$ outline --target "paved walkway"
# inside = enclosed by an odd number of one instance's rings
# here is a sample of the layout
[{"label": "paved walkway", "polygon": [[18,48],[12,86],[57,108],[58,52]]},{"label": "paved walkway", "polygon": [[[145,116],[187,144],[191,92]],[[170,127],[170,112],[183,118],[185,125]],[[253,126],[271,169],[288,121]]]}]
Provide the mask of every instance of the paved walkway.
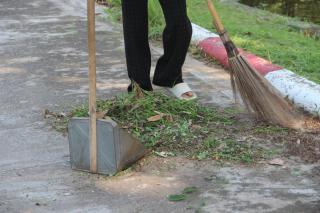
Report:
[{"label": "paved walkway", "polygon": [[[292,168],[280,169],[272,167],[254,168],[241,168],[230,166],[222,168],[211,163],[203,164],[183,159],[146,159],[147,164],[138,172],[134,172],[118,177],[109,178],[72,171],[69,165],[69,155],[67,138],[54,131],[47,125],[42,116],[43,109],[57,110],[61,111],[84,101],[87,97],[86,3],[81,0],[64,1],[60,0],[1,0],[0,5],[0,164],[0,212],[129,212],[195,212],[187,208],[188,204],[209,212],[257,212],[257,209],[278,212],[315,212],[319,207],[319,194],[318,183],[313,176],[315,165],[292,164]],[[126,72],[121,27],[111,24],[99,14],[97,25],[97,47],[98,97],[109,97],[125,91],[128,82]],[[224,106],[232,104],[228,76],[221,68],[210,68],[199,62],[189,58],[185,68],[186,80],[196,89],[203,102]],[[181,191],[185,186],[197,185],[201,191],[187,203],[169,203],[165,196]],[[295,176],[290,173],[294,169],[305,176]],[[159,48],[152,48],[155,59],[159,54]]]}]

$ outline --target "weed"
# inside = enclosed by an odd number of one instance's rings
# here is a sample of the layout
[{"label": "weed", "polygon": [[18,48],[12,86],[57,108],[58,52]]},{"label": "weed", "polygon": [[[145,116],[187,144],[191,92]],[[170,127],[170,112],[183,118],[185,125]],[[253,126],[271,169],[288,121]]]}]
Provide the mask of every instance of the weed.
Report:
[{"label": "weed", "polygon": [[175,195],[170,195],[168,196],[168,200],[174,202],[183,201],[187,199],[187,196],[184,194],[173,194]]},{"label": "weed", "polygon": [[272,134],[275,133],[283,133],[288,131],[287,129],[279,126],[260,126],[256,128],[255,127],[255,132],[258,133]]},{"label": "weed", "polygon": [[266,155],[265,154],[265,150],[262,148],[248,143],[238,142],[232,139],[227,139],[223,140],[215,141],[215,149],[213,149],[212,154],[212,158],[218,160],[239,161],[245,163],[251,163],[255,161],[255,159],[261,158]]},{"label": "weed", "polygon": [[149,24],[149,38],[154,39],[160,38],[162,34],[162,32],[164,28],[165,23],[163,15],[160,4],[158,0],[149,0],[148,2],[148,6]]},{"label": "weed", "polygon": [[206,138],[203,142],[204,146],[207,148],[217,148],[219,145],[220,144],[218,140],[217,140],[213,137],[210,137]]},{"label": "weed", "polygon": [[188,197],[189,196],[194,193],[198,191],[198,188],[194,186],[190,187],[185,187],[181,193],[182,194],[177,194],[169,195],[168,198],[169,201],[177,202],[178,201],[183,201],[187,199]]}]

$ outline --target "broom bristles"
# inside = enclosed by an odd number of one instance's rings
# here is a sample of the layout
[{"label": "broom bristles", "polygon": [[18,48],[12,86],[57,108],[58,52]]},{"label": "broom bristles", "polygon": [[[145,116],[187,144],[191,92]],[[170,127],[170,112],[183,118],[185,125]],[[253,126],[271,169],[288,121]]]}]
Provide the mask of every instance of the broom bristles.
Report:
[{"label": "broom bristles", "polygon": [[257,119],[268,121],[286,127],[296,129],[303,129],[303,123],[300,115],[296,111],[294,107],[288,103],[270,83],[249,64],[245,58],[241,55],[237,55],[237,56],[229,58],[229,62],[231,70],[231,82],[235,97],[236,97],[236,91],[238,91],[246,107],[250,113],[255,115]]}]

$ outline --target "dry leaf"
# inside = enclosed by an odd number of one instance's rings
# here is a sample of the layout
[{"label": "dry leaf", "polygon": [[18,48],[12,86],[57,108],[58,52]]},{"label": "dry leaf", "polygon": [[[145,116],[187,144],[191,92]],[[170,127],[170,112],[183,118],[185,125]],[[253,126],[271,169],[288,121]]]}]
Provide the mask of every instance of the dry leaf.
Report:
[{"label": "dry leaf", "polygon": [[96,115],[97,119],[103,119],[107,113],[107,111],[102,111],[104,112],[97,112]]},{"label": "dry leaf", "polygon": [[172,115],[166,115],[164,116],[166,120],[166,121],[171,122],[173,122],[173,118]]},{"label": "dry leaf", "polygon": [[70,116],[70,112],[69,114],[67,114],[63,112],[55,113],[57,112],[52,112],[47,109],[45,109],[44,108],[43,113],[44,118],[49,118],[54,117],[60,119],[58,118],[62,118],[69,117]]},{"label": "dry leaf", "polygon": [[50,115],[50,111],[48,109],[44,109],[43,111],[43,115],[45,119],[47,116],[48,115]]},{"label": "dry leaf", "polygon": [[166,157],[172,156],[170,157],[175,156],[175,154],[171,152],[167,152],[163,151],[160,152],[154,151],[155,154],[161,157],[168,158]]},{"label": "dry leaf", "polygon": [[199,129],[203,128],[199,125],[192,125],[191,128],[193,129],[197,129],[195,130]]},{"label": "dry leaf", "polygon": [[158,121],[162,119],[163,115],[159,114],[152,116],[147,119],[149,122],[153,122]]},{"label": "dry leaf", "polygon": [[276,159],[273,159],[270,161],[269,162],[270,165],[274,165],[283,166],[284,165],[284,161],[283,160],[279,158],[274,158]]},{"label": "dry leaf", "polygon": [[61,113],[56,114],[56,116],[61,118],[66,117],[67,117],[66,113],[60,112]]}]

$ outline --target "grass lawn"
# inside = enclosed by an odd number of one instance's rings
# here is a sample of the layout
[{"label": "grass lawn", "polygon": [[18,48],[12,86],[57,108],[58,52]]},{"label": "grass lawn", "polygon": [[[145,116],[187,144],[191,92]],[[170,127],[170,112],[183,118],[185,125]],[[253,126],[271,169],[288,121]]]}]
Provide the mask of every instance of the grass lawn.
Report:
[{"label": "grass lawn", "polygon": [[[320,84],[320,41],[306,36],[288,26],[288,22],[296,20],[295,19],[273,14],[267,11],[253,9],[249,9],[245,6],[239,6],[239,4],[229,3],[222,3],[215,0],[215,4],[223,22],[235,43],[240,47],[256,54],[303,76]],[[210,30],[215,31],[212,24],[212,20],[207,8],[205,0],[187,0],[188,6],[188,14],[192,22]],[[150,38],[155,38],[161,36],[164,23],[158,0],[149,0],[149,8]],[[120,12],[120,1],[116,0],[106,0],[111,2],[115,6],[107,11],[118,20],[121,13]]]},{"label": "grass lawn", "polygon": [[[225,26],[235,43],[240,47],[246,50],[250,51],[271,61],[306,77],[320,84],[320,41],[303,35],[302,33],[295,31],[288,26],[288,22],[293,19],[287,17],[276,15],[266,11],[251,9],[250,10],[246,7],[240,7],[235,4],[227,3],[214,2]],[[214,32],[210,15],[207,11],[206,1],[202,0],[187,0],[188,4],[188,13],[191,20],[197,24]]]}]

